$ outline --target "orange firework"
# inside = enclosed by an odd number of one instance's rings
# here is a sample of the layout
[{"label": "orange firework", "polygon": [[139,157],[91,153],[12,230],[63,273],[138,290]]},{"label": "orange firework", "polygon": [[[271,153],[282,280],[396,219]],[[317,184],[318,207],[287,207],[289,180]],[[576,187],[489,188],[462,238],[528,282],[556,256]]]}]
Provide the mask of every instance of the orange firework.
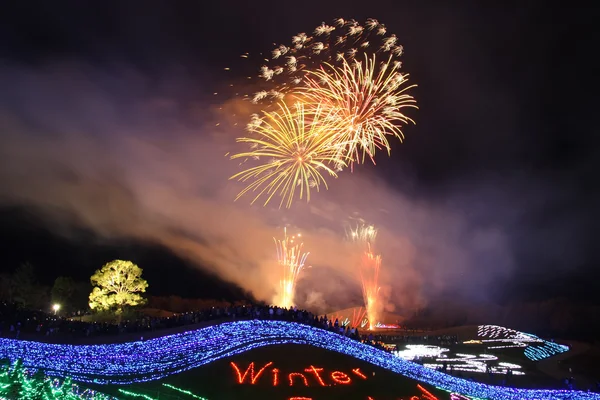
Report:
[{"label": "orange firework", "polygon": [[409,76],[400,72],[400,64],[393,61],[393,54],[379,63],[375,54],[370,57],[364,52],[364,60],[356,58],[350,61],[343,55],[339,56],[340,65],[325,63],[318,69],[306,71],[304,85],[296,87],[296,93],[300,94],[306,103],[321,108],[324,112],[338,111],[335,115],[344,128],[336,131],[337,137],[335,141],[346,145],[340,147],[340,151],[353,162],[364,163],[366,155],[374,162],[375,150],[386,149],[389,155],[391,149],[387,136],[394,136],[403,141],[404,136],[400,126],[414,121],[403,112],[403,108],[417,108],[415,98],[406,92],[414,87],[405,85]]},{"label": "orange firework", "polygon": [[378,313],[380,307],[379,300],[379,273],[381,265],[381,255],[374,255],[369,244],[368,246],[368,250],[364,253],[360,270],[360,274],[366,311],[369,322],[369,329],[373,330],[377,323]]},{"label": "orange firework", "polygon": [[310,201],[311,189],[319,191],[321,187],[327,188],[326,175],[337,178],[336,170],[343,168],[345,164],[344,158],[340,156],[339,145],[333,141],[337,121],[330,112],[325,113],[318,107],[307,110],[304,104],[298,102],[291,108],[281,101],[278,112],[264,112],[263,118],[255,117],[248,127],[252,136],[239,138],[238,142],[250,144],[250,150],[236,154],[230,157],[234,159],[242,158],[255,160],[259,163],[240,172],[230,178],[249,183],[239,194],[235,200],[250,192],[257,193],[252,203],[265,196],[264,206],[276,195],[281,196],[280,207],[285,204],[288,209],[296,196]]},{"label": "orange firework", "polygon": [[288,308],[294,305],[294,296],[296,283],[300,273],[304,266],[309,253],[303,253],[303,243],[299,240],[300,234],[293,236],[287,236],[287,228],[284,228],[284,239],[280,240],[274,239],[277,251],[277,255],[278,261],[283,270],[282,278],[280,282],[280,291],[278,300],[276,302],[279,306]]},{"label": "orange firework", "polygon": [[367,310],[362,307],[361,307],[357,309],[353,309],[352,323],[352,327],[359,327],[365,317],[366,311]]}]

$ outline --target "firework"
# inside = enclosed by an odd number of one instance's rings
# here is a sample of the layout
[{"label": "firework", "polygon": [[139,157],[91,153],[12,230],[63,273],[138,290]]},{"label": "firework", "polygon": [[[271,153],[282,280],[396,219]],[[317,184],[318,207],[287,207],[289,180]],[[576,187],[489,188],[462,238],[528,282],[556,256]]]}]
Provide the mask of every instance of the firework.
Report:
[{"label": "firework", "polygon": [[357,225],[357,228],[352,228],[347,231],[347,238],[353,242],[361,245],[368,246],[373,245],[377,235],[377,229],[372,225],[363,224]]},{"label": "firework", "polygon": [[337,131],[339,135],[335,140],[339,143],[347,143],[347,146],[340,146],[340,150],[350,158],[351,162],[364,163],[366,156],[374,163],[375,150],[386,149],[389,155],[391,149],[387,136],[394,136],[402,141],[404,137],[401,126],[414,121],[403,113],[403,109],[407,107],[416,108],[416,101],[407,91],[414,87],[405,85],[409,76],[400,72],[398,64],[394,63],[392,54],[382,61],[378,61],[376,55],[368,56],[365,52],[363,61],[356,58],[351,61],[345,56],[340,56],[341,66],[325,63],[318,69],[306,71],[304,85],[297,88],[296,93],[301,94],[306,104],[321,107],[324,111],[337,110],[336,116],[344,128]]},{"label": "firework", "polygon": [[379,300],[379,273],[381,265],[381,255],[374,255],[369,244],[368,250],[364,253],[360,269],[360,274],[366,311],[369,322],[369,330],[373,330],[377,322],[380,307]]},{"label": "firework", "polygon": [[364,319],[365,319],[366,311],[363,307],[361,307],[357,309],[353,309],[352,323],[352,327],[358,327],[362,324]]},{"label": "firework", "polygon": [[[378,315],[381,308],[379,297],[379,274],[382,260],[380,255],[375,255],[373,251],[373,247],[378,232],[374,225],[370,225],[362,222],[354,228],[350,228],[346,233],[347,238],[358,247],[362,258],[359,267],[359,277],[362,287],[365,310],[369,325],[369,329],[373,329],[378,321]],[[359,318],[356,314],[353,319]]]},{"label": "firework", "polygon": [[270,59],[264,59],[267,63],[261,67],[259,76],[263,81],[268,97],[276,98],[277,94],[288,92],[298,86],[302,86],[307,72],[319,69],[324,63],[337,64],[343,57],[352,58],[361,53],[375,54],[376,53],[393,55],[395,63],[400,63],[399,59],[403,52],[403,47],[399,44],[396,35],[388,35],[386,27],[374,19],[369,19],[362,25],[354,20],[345,20],[338,18],[330,25],[324,23],[317,27],[310,33],[299,33],[292,37],[291,43],[284,45],[276,45],[272,52]]},{"label": "firework", "polygon": [[282,278],[280,281],[280,289],[278,305],[287,308],[294,305],[294,296],[296,283],[300,273],[304,266],[309,253],[303,253],[303,244],[300,240],[300,234],[291,237],[287,235],[287,227],[284,230],[284,239],[280,240],[274,239],[277,251],[278,262],[283,271]]},{"label": "firework", "polygon": [[320,190],[321,186],[328,188],[324,175],[337,178],[336,171],[346,166],[346,162],[340,153],[339,146],[345,145],[334,141],[337,129],[335,111],[324,112],[319,106],[307,111],[302,103],[297,103],[290,109],[285,103],[279,102],[279,112],[263,112],[263,118],[255,116],[248,126],[250,137],[239,138],[238,142],[250,144],[250,151],[232,155],[232,159],[252,159],[259,161],[259,165],[253,166],[229,178],[251,183],[237,195],[236,200],[250,192],[257,192],[252,203],[265,195],[265,206],[276,194],[281,197],[280,207],[285,203],[288,209],[298,193],[300,199],[310,201],[311,189]]},{"label": "firework", "polygon": [[415,85],[407,86],[408,76],[400,71],[403,49],[395,35],[387,33],[386,26],[374,19],[369,19],[362,25],[356,21],[338,18],[330,25],[323,23],[310,33],[300,33],[292,37],[291,43],[277,46],[272,52],[272,57],[261,67],[259,76],[263,82],[262,89],[250,97],[254,103],[279,101],[288,94],[310,106],[336,110],[340,123],[344,128],[337,131],[337,141],[344,144],[337,148],[349,160],[348,164],[363,163],[368,157],[373,163],[376,150],[385,149],[389,154],[391,150],[387,135],[404,139],[401,126],[414,121],[403,112],[404,107],[417,108],[415,99],[408,92]]}]

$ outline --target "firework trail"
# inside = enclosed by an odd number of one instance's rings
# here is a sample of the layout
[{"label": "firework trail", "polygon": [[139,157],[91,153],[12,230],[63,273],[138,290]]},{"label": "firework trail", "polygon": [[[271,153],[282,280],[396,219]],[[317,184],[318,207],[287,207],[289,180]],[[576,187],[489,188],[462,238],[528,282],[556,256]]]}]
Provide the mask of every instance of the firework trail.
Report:
[{"label": "firework trail", "polygon": [[237,195],[236,200],[250,192],[258,192],[251,203],[265,195],[264,206],[276,195],[281,196],[280,209],[284,203],[289,209],[296,195],[310,201],[311,189],[320,190],[321,186],[328,188],[324,174],[337,179],[336,170],[340,170],[347,165],[339,149],[340,144],[333,141],[338,119],[331,111],[324,112],[321,108],[317,107],[308,111],[301,102],[290,108],[284,103],[280,103],[278,112],[264,112],[262,117],[255,116],[247,128],[254,136],[240,138],[236,141],[250,144],[250,151],[234,154],[231,159],[252,159],[260,163],[236,174],[230,178],[244,182],[251,181],[251,183]]},{"label": "firework trail", "polygon": [[282,278],[280,282],[280,291],[277,304],[282,307],[288,308],[294,305],[294,296],[296,283],[299,275],[304,266],[309,253],[303,253],[303,242],[296,242],[296,239],[300,237],[300,234],[291,237],[287,235],[287,228],[284,228],[284,239],[280,240],[274,239],[277,251],[278,262],[283,270]]},{"label": "firework trail", "polygon": [[381,265],[381,255],[374,255],[369,244],[368,249],[363,255],[360,271],[360,276],[361,280],[366,311],[369,322],[369,330],[373,330],[378,322],[379,312],[380,307],[379,300],[379,273]]},{"label": "firework trail", "polygon": [[358,309],[353,309],[353,314],[351,324],[352,322],[352,327],[357,327],[361,326],[366,314],[366,310],[362,307],[361,307],[357,310]]}]

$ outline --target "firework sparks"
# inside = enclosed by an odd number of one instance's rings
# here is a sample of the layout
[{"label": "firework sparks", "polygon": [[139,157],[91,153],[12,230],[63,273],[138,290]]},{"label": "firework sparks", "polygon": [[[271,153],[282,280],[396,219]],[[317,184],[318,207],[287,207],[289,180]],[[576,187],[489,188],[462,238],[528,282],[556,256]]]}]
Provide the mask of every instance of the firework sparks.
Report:
[{"label": "firework sparks", "polygon": [[367,246],[373,245],[377,235],[377,229],[373,225],[369,225],[362,223],[364,224],[359,224],[356,228],[352,228],[347,231],[347,238],[353,242],[356,243]]},{"label": "firework sparks", "polygon": [[321,186],[328,188],[324,174],[337,178],[335,170],[345,166],[345,160],[340,155],[339,144],[334,142],[332,133],[337,129],[335,124],[339,119],[330,113],[323,113],[319,107],[307,111],[302,103],[298,103],[291,109],[284,103],[279,103],[279,112],[263,112],[263,117],[258,121],[255,116],[248,126],[252,137],[239,138],[238,142],[250,144],[250,151],[232,155],[232,159],[244,158],[265,161],[258,165],[247,169],[234,175],[229,179],[236,179],[243,182],[253,181],[237,195],[236,200],[250,192],[258,192],[252,203],[262,196],[266,196],[265,205],[276,195],[281,196],[280,209],[284,202],[289,209],[297,193],[300,199],[310,201],[311,189],[320,190]]},{"label": "firework sparks", "polygon": [[341,56],[341,67],[326,63],[320,69],[307,71],[304,85],[296,89],[308,104],[318,105],[325,110],[335,109],[341,124],[345,124],[346,128],[338,131],[341,136],[336,140],[349,144],[343,150],[354,162],[363,163],[367,155],[372,161],[376,150],[381,149],[391,150],[387,137],[391,135],[403,140],[402,125],[414,121],[402,112],[405,107],[416,108],[416,100],[406,92],[415,86],[404,85],[408,80],[408,75],[401,73],[399,69],[400,65],[393,62],[393,54],[382,62],[378,62],[375,54],[369,58],[365,52],[363,60]]},{"label": "firework sparks", "polygon": [[374,255],[369,244],[368,250],[364,253],[360,270],[360,274],[366,311],[369,322],[369,330],[373,330],[377,324],[380,305],[379,302],[379,273],[381,265],[381,255]]},{"label": "firework sparks", "polygon": [[281,98],[282,94],[291,94],[309,105],[338,111],[339,122],[346,127],[339,130],[338,144],[344,142],[346,146],[338,146],[341,156],[348,157],[351,168],[356,163],[363,163],[368,158],[375,164],[374,157],[377,150],[385,149],[389,154],[391,150],[388,136],[396,137],[402,141],[404,137],[401,127],[414,121],[404,113],[406,108],[417,108],[415,98],[407,92],[416,85],[407,86],[408,76],[400,71],[402,64],[399,60],[403,53],[403,47],[398,44],[398,36],[387,33],[385,26],[375,19],[369,19],[362,25],[356,21],[337,18],[331,26],[323,23],[313,30],[312,34],[300,33],[292,37],[290,45],[279,45],[273,50],[269,65],[262,65],[259,76],[268,89],[259,91],[252,97],[256,103]]},{"label": "firework sparks", "polygon": [[300,240],[300,234],[293,236],[287,236],[287,228],[284,228],[284,236],[283,240],[274,239],[277,251],[278,264],[282,267],[282,278],[280,281],[280,289],[279,298],[277,302],[279,306],[288,308],[294,305],[294,296],[296,283],[300,273],[304,266],[309,253],[303,253],[303,244]]},{"label": "firework sparks", "polygon": [[[378,53],[383,54],[388,53],[397,58],[402,54],[402,46],[397,45],[398,39],[394,34],[388,35],[385,26],[377,20],[370,18],[362,25],[356,21],[338,18],[330,25],[323,23],[312,31],[312,36],[303,32],[293,36],[290,43],[286,45],[277,45],[271,52],[270,66],[263,66],[260,76],[278,91],[292,90],[295,85],[301,84],[307,71],[319,69],[323,63],[335,63],[338,54],[347,54],[350,58],[359,53],[357,49],[370,49],[371,53]],[[286,73],[276,79],[270,72],[278,67],[284,68]],[[297,81],[301,83],[293,83]]]},{"label": "firework sparks", "polygon": [[362,307],[353,309],[353,314],[351,323],[352,327],[356,327],[360,326],[365,317],[366,311],[367,310]]},{"label": "firework sparks", "polygon": [[[252,203],[264,196],[266,205],[276,195],[281,197],[280,208],[285,204],[288,209],[296,197],[310,201],[311,189],[328,188],[325,176],[337,178],[337,173],[346,167],[364,163],[367,158],[374,162],[375,151],[384,149],[390,154],[391,148],[388,138],[393,137],[403,140],[402,126],[415,122],[405,114],[405,108],[417,108],[415,98],[407,92],[416,85],[407,85],[408,75],[400,71],[403,48],[394,34],[388,34],[385,26],[375,19],[368,19],[363,25],[356,21],[338,18],[331,24],[323,23],[311,31],[297,33],[288,44],[277,44],[261,64],[259,75],[260,79],[253,95],[244,94],[244,99],[265,108],[261,116],[252,119],[247,125],[249,136],[237,140],[251,145],[250,151],[233,155],[232,158],[260,161],[260,165],[249,168],[230,178],[249,183],[239,194],[235,200],[250,192],[256,193]],[[287,106],[290,100],[297,102],[292,111]]]}]

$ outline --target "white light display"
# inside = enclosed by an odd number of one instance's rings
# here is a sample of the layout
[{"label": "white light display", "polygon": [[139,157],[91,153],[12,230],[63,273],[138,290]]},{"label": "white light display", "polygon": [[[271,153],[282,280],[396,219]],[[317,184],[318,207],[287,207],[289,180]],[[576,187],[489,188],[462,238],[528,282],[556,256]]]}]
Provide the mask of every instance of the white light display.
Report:
[{"label": "white light display", "polygon": [[526,357],[533,361],[538,361],[570,350],[567,346],[562,345],[544,340],[534,335],[521,332],[511,329],[494,325],[482,325],[478,327],[478,336],[491,339],[481,340],[484,344],[491,344],[486,348],[491,349],[524,348],[524,353]]},{"label": "white light display", "polygon": [[600,394],[568,390],[523,389],[493,386],[467,380],[445,374],[399,358],[386,352],[335,333],[301,324],[278,321],[254,321],[231,322],[145,341],[104,345],[61,345],[9,339],[0,339],[0,358],[21,359],[24,366],[43,370],[55,376],[70,376],[75,380],[100,384],[128,384],[159,379],[257,348],[276,344],[294,344],[309,345],[344,354],[446,391],[472,397],[490,399],[526,399],[551,400],[600,399]]},{"label": "white light display", "polygon": [[433,358],[440,357],[444,353],[449,351],[449,349],[438,347],[440,346],[424,345],[406,345],[405,350],[395,351],[391,352],[396,356],[404,359],[410,361],[420,358]]},{"label": "white light display", "polygon": [[453,357],[448,356],[449,349],[437,346],[425,345],[407,345],[405,350],[399,351],[394,351],[393,354],[403,359],[411,361],[420,358],[434,359],[434,361],[424,363],[423,366],[432,369],[439,369],[446,365],[448,370],[476,373],[506,374],[510,368],[512,375],[524,375],[524,372],[518,371],[522,367],[516,364],[501,362],[494,366],[490,365],[488,370],[488,363],[496,362],[498,357],[488,354],[475,355],[467,354],[457,354]]}]

